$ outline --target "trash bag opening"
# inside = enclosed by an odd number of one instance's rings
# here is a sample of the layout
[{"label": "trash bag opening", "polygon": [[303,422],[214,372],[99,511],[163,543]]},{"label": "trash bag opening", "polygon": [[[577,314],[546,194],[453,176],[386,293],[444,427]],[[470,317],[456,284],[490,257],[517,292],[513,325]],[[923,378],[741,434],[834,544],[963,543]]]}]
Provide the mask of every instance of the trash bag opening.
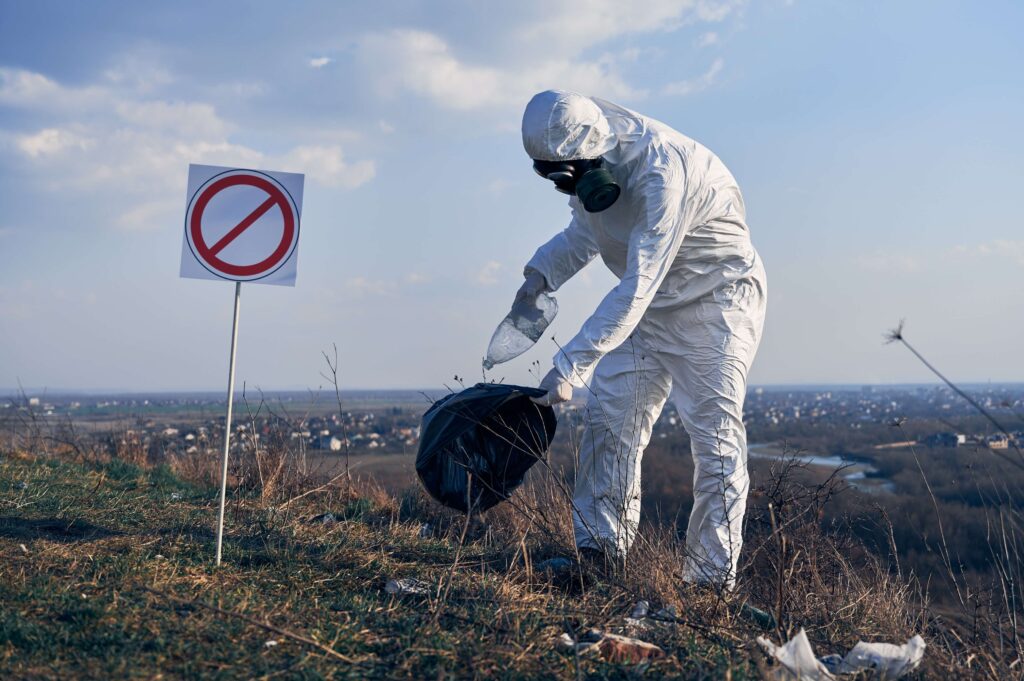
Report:
[{"label": "trash bag opening", "polygon": [[486,510],[508,498],[523,481],[528,470],[545,455],[555,431],[556,421],[553,410],[534,403],[528,398],[537,394],[536,389],[496,384],[479,384],[457,394],[448,396],[434,404],[424,417],[423,435],[417,461],[417,472],[424,486],[433,497],[446,506],[465,512]]}]

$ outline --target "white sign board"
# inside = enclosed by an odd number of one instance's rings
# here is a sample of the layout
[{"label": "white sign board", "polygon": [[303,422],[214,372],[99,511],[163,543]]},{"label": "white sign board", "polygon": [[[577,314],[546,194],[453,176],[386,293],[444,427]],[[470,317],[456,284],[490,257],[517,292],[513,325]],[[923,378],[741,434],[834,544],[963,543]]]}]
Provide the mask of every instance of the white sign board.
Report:
[{"label": "white sign board", "polygon": [[180,277],[294,286],[297,272],[297,258],[304,176],[299,174],[219,167],[193,164],[189,166],[187,201],[180,271]]}]

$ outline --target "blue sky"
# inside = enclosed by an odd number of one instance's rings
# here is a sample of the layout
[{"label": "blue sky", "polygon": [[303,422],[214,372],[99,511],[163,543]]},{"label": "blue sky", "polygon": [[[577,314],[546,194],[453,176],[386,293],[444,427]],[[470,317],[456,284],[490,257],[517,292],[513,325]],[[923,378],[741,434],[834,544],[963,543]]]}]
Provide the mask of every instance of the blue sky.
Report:
[{"label": "blue sky", "polygon": [[[360,6],[333,2],[91,3],[0,0],[0,385],[87,389],[221,389],[225,380],[233,286],[178,278],[188,163],[304,172],[306,183],[296,288],[243,285],[238,380],[270,389],[320,386],[323,349],[338,343],[344,388],[436,386],[458,374],[473,382],[490,333],[506,311],[532,250],[567,223],[564,199],[533,174],[517,133],[522,109],[534,91],[558,87],[602,96],[662,120],[717,151],[743,187],[754,242],[767,264],[770,291],[767,326],[752,383],[909,382],[930,378],[903,350],[882,344],[882,333],[905,316],[908,336],[956,381],[1024,381],[1024,240],[1019,196],[1024,192],[1024,51],[1021,3],[682,0],[494,3],[403,1]],[[567,341],[615,281],[597,261],[558,293],[561,313],[550,331]],[[555,345],[548,339],[491,377],[531,383],[530,362],[549,364]]]}]

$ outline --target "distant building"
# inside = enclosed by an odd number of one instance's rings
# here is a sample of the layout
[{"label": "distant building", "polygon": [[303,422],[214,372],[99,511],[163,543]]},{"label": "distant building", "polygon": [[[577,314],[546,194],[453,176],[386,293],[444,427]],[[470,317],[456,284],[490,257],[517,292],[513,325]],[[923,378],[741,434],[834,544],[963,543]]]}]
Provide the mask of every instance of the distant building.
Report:
[{"label": "distant building", "polygon": [[922,442],[929,447],[957,447],[966,443],[966,435],[952,432],[940,432],[929,436]]},{"label": "distant building", "polygon": [[325,435],[321,435],[315,440],[314,444],[315,448],[322,450],[333,451],[341,451],[344,444],[344,440],[335,436]]},{"label": "distant building", "polygon": [[986,438],[986,443],[989,448],[995,450],[999,450],[1008,449],[1009,445],[1009,440],[1006,435],[1000,433],[991,435]]}]

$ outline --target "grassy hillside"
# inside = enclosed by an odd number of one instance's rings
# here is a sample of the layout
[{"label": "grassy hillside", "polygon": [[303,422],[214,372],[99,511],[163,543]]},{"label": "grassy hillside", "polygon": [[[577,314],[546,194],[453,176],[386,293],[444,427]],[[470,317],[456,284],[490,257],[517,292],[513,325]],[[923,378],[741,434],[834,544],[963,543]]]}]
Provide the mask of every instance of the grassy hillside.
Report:
[{"label": "grassy hillside", "polygon": [[[508,503],[468,523],[412,493],[397,499],[366,483],[341,484],[288,503],[289,494],[267,499],[254,490],[240,490],[229,504],[224,566],[213,568],[215,491],[184,482],[165,466],[146,469],[117,460],[86,463],[8,453],[0,461],[0,678],[631,678],[760,679],[765,660],[752,641],[761,634],[777,640],[805,627],[820,654],[845,651],[859,639],[901,641],[922,632],[930,644],[924,668],[915,678],[965,677],[998,678],[994,660],[966,667],[963,660],[979,653],[970,641],[952,639],[913,599],[910,587],[859,556],[855,547],[825,535],[800,519],[817,501],[788,497],[792,514],[776,532],[760,532],[754,513],[744,578],[733,596],[694,590],[677,580],[682,548],[674,537],[650,535],[634,550],[629,563],[598,577],[571,570],[553,575],[537,569],[545,558],[572,553],[567,510],[556,485],[536,484]],[[665,657],[637,664],[563,652],[555,644],[562,632],[577,634],[591,628],[635,635],[664,649]],[[657,608],[675,606],[676,620],[631,627],[624,618],[641,597]],[[426,584],[425,594],[396,596],[384,590],[389,578],[416,577]],[[743,604],[751,602],[780,616],[776,626],[749,618]]]}]

